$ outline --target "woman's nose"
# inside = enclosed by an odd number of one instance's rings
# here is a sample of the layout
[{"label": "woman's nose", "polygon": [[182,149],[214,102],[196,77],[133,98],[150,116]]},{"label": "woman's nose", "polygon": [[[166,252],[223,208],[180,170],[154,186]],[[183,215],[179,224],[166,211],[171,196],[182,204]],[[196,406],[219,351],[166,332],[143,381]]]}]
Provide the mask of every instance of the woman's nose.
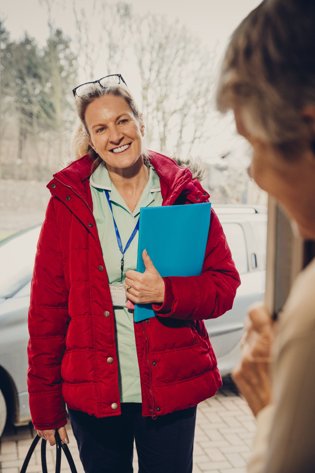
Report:
[{"label": "woman's nose", "polygon": [[119,131],[117,127],[114,127],[110,129],[110,134],[109,138],[110,142],[114,144],[118,144],[122,141],[123,137],[121,132]]}]

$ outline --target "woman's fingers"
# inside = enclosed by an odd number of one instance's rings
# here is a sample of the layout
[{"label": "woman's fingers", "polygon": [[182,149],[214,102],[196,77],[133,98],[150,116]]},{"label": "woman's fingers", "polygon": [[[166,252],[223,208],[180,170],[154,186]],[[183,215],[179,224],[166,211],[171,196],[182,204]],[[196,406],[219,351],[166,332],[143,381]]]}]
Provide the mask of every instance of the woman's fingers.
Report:
[{"label": "woman's fingers", "polygon": [[48,441],[51,446],[55,445],[56,442],[55,437],[55,430],[49,429],[45,430],[37,430],[37,434],[41,437]]},{"label": "woman's fingers", "polygon": [[59,427],[58,432],[62,443],[67,444],[69,443],[69,439],[67,433],[66,427],[65,426],[60,428]]},{"label": "woman's fingers", "polygon": [[[51,446],[55,445],[56,444],[56,440],[55,435],[56,431],[53,429],[48,429],[46,430],[37,430],[37,434],[42,438],[43,438],[48,441]],[[69,439],[67,433],[66,428],[65,426],[58,429],[58,432],[62,443],[69,443]]]},{"label": "woman's fingers", "polygon": [[140,283],[134,280],[130,279],[126,277],[125,280],[125,287],[128,292],[131,289],[139,290],[141,285],[140,284]]}]

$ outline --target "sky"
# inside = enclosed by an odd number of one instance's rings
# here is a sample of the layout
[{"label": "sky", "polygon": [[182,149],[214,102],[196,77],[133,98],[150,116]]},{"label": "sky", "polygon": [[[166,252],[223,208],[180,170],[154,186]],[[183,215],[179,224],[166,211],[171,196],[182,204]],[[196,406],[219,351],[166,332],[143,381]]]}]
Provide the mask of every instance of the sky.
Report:
[{"label": "sky", "polygon": [[[132,0],[128,0],[134,7],[136,11],[162,14],[171,19],[178,19],[190,29],[194,34],[211,47],[215,42],[226,43],[230,34],[240,21],[256,6],[261,2],[256,0]],[[39,41],[43,41],[47,35],[47,4],[51,2],[53,16],[58,26],[66,31],[71,29],[71,18],[73,1],[78,7],[83,3],[87,5],[93,5],[93,0],[47,0],[0,0],[0,17],[3,19],[13,38],[17,38],[27,31]]]}]

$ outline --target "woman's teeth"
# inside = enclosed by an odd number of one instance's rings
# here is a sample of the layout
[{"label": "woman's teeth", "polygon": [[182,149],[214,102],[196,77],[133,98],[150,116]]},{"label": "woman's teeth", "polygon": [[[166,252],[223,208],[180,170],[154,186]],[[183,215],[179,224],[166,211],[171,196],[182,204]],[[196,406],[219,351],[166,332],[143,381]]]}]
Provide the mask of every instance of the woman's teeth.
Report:
[{"label": "woman's teeth", "polygon": [[114,153],[120,153],[124,151],[129,148],[130,145],[128,144],[129,145],[120,146],[122,147],[115,148],[111,151]]}]

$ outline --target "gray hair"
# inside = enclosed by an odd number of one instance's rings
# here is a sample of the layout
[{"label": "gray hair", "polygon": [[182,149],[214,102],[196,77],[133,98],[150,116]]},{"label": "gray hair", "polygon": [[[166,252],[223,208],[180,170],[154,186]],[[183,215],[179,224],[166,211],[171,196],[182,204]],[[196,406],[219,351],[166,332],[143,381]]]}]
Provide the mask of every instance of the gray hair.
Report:
[{"label": "gray hair", "polygon": [[237,108],[244,112],[244,120],[249,129],[278,147],[288,150],[306,139],[312,139],[310,126],[300,113],[306,105],[315,105],[315,56],[314,52],[315,38],[315,0],[265,0],[243,20],[233,34],[225,55],[217,92],[217,106],[221,112]]}]

